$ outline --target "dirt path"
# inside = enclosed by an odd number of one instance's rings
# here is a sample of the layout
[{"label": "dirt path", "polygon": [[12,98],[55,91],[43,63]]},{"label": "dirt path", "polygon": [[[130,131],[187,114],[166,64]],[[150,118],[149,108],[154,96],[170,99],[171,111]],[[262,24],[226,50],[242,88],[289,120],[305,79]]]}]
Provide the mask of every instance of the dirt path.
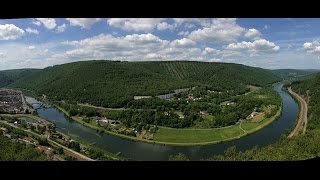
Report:
[{"label": "dirt path", "polygon": [[300,105],[300,110],[297,124],[293,131],[289,134],[288,138],[290,138],[297,135],[302,131],[303,133],[304,134],[306,130],[307,122],[307,116],[308,106],[305,100],[300,96],[296,93],[292,91],[291,87],[288,88],[289,93],[290,93],[299,101]]}]

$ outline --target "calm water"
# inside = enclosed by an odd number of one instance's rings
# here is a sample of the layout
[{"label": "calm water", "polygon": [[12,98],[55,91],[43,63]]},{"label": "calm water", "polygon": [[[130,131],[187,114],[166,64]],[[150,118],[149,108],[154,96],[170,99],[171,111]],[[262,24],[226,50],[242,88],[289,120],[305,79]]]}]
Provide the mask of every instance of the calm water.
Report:
[{"label": "calm water", "polygon": [[[48,108],[40,108],[36,111],[40,117],[48,120],[56,124],[57,130],[75,138],[79,138],[90,143],[95,143],[95,145],[108,151],[115,153],[121,152],[121,155],[136,160],[168,160],[169,155],[176,154],[179,152],[186,154],[191,160],[198,160],[207,158],[214,155],[223,153],[225,149],[235,144],[238,150],[245,150],[256,146],[265,146],[279,139],[281,135],[289,129],[293,128],[298,112],[298,105],[287,93],[281,90],[283,84],[279,83],[274,89],[279,93],[282,99],[283,109],[281,117],[265,128],[257,132],[239,139],[224,143],[204,146],[181,147],[164,145],[150,144],[141,142],[137,142],[110,135],[96,133],[96,131],[86,127],[74,121],[67,117],[61,112],[55,108],[48,105],[45,106]],[[27,103],[35,103],[40,102],[35,99],[30,97],[26,97]],[[38,108],[39,104],[34,104],[33,107]]]}]

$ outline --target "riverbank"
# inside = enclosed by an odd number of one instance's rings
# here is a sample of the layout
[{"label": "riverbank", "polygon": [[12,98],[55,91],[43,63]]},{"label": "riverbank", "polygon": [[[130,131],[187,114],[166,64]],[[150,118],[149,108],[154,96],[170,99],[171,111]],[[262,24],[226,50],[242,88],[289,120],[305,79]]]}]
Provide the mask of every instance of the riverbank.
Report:
[{"label": "riverbank", "polygon": [[293,98],[299,103],[299,115],[298,115],[295,127],[291,133],[289,134],[288,138],[293,138],[291,137],[296,136],[302,131],[303,133],[304,134],[306,130],[307,122],[307,118],[308,106],[305,100],[299,95],[293,91],[292,90],[290,86],[288,89],[288,91]]},{"label": "riverbank", "polygon": [[234,140],[253,133],[260,130],[268,125],[274,121],[281,115],[282,107],[278,109],[277,113],[273,116],[269,118],[265,118],[257,122],[241,122],[235,125],[223,128],[197,129],[180,129],[164,127],[158,126],[159,130],[154,134],[154,140],[149,140],[121,134],[109,131],[103,128],[98,127],[89,123],[84,122],[81,117],[75,116],[70,117],[69,113],[59,106],[55,104],[53,105],[67,116],[77,122],[85,126],[96,130],[108,134],[135,141],[139,141],[147,143],[156,144],[166,145],[181,146],[194,146],[215,144]]}]

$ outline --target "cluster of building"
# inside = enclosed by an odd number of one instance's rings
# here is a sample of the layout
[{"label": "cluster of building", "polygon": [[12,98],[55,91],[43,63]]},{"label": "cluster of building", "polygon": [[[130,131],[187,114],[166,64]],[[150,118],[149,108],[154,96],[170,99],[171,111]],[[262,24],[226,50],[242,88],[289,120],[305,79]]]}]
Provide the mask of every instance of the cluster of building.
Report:
[{"label": "cluster of building", "polygon": [[91,119],[95,120],[97,124],[102,125],[100,126],[109,125],[115,125],[120,124],[120,121],[116,120],[113,120],[102,117],[92,117]]},{"label": "cluster of building", "polygon": [[0,91],[0,110],[5,112],[14,114],[27,113],[31,111],[24,99],[22,92],[18,90],[16,90],[1,88]]}]

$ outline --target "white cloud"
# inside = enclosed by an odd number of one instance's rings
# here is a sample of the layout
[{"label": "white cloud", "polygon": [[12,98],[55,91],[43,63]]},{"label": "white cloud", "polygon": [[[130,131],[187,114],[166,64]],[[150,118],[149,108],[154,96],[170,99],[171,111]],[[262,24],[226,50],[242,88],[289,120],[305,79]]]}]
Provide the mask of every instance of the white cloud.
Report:
[{"label": "white cloud", "polygon": [[213,19],[211,25],[191,32],[188,37],[193,40],[196,41],[209,41],[219,43],[225,43],[234,42],[244,33],[245,29],[241,27],[236,23],[236,19]]},{"label": "white cloud", "polygon": [[[53,62],[49,62],[45,59],[47,59],[49,54],[45,54],[43,50],[52,47],[52,45],[45,44],[29,45],[23,43],[17,42],[9,42],[5,44],[0,44],[0,52],[3,52],[5,56],[0,58],[0,69],[9,69],[30,68],[43,68],[51,64]],[[31,46],[35,46],[34,48]]]},{"label": "white cloud", "polygon": [[119,28],[126,31],[134,31],[138,32],[139,31],[146,32],[150,32],[155,29],[160,22],[164,20],[163,19],[155,18],[111,18],[107,20],[108,25],[114,27]]},{"label": "white cloud", "polygon": [[223,60],[219,58],[212,58],[208,60],[211,62],[221,62]]},{"label": "white cloud", "polygon": [[189,39],[185,38],[182,39],[176,40],[175,40],[170,43],[171,46],[176,47],[190,47],[195,45],[197,44],[193,41]]},{"label": "white cloud", "polygon": [[122,60],[159,60],[163,59],[170,60],[200,60],[205,59],[202,54],[202,50],[193,46],[197,44],[191,40],[186,38],[173,40],[173,41],[164,40],[150,33],[146,34],[136,34],[128,35],[120,37],[116,37],[109,34],[100,34],[100,35],[78,41],[66,41],[61,43],[75,48],[62,53],[53,55],[51,58],[52,60],[56,59],[63,60],[66,62],[75,61],[81,59],[99,59]]},{"label": "white cloud", "polygon": [[34,21],[31,23],[37,26],[41,26],[41,22],[39,21]]},{"label": "white cloud", "polygon": [[303,44],[303,47],[306,51],[307,50],[308,53],[316,54],[320,54],[320,42],[316,40],[312,42],[307,42]]},{"label": "white cloud", "polygon": [[57,32],[60,33],[65,31],[66,25],[65,23],[57,27]]},{"label": "white cloud", "polygon": [[175,25],[169,24],[166,22],[161,22],[161,23],[157,25],[157,29],[160,31],[168,30],[172,30],[176,27],[174,26]]},{"label": "white cloud", "polygon": [[195,24],[202,25],[200,26],[206,27],[210,26],[212,22],[212,20],[211,19],[203,18],[173,18],[174,22],[175,22],[176,26],[180,26],[183,25],[187,28],[191,28],[195,27]]},{"label": "white cloud", "polygon": [[255,39],[259,39],[261,35],[261,34],[258,30],[254,29],[249,29],[245,34],[244,36],[248,38]]},{"label": "white cloud", "polygon": [[268,41],[264,39],[259,39],[252,42],[249,42],[243,41],[239,43],[233,43],[229,44],[226,48],[226,50],[236,51],[243,52],[249,52],[251,56],[256,55],[260,53],[268,53],[277,52],[280,48],[281,47],[277,46],[272,42]]},{"label": "white cloud", "polygon": [[204,55],[215,54],[220,54],[221,52],[222,51],[213,48],[207,47],[203,50],[202,54]]},{"label": "white cloud", "polygon": [[177,34],[180,36],[186,37],[185,36],[189,35],[189,32],[187,31],[182,31]]},{"label": "white cloud", "polygon": [[25,30],[25,31],[31,34],[39,34],[39,31],[35,29],[33,29],[29,27],[26,29]]},{"label": "white cloud", "polygon": [[36,18],[36,20],[37,20],[43,24],[46,28],[51,30],[55,28],[57,26],[56,21],[55,19],[51,18]]},{"label": "white cloud", "polygon": [[28,46],[28,49],[31,50],[35,49],[35,46]]},{"label": "white cloud", "polygon": [[24,33],[25,33],[23,29],[21,29],[13,24],[7,24],[1,25],[0,23],[0,40],[14,40],[24,35]]},{"label": "white cloud", "polygon": [[185,26],[186,28],[190,29],[195,27],[195,25],[190,23],[186,23]]},{"label": "white cloud", "polygon": [[67,18],[67,19],[70,23],[71,26],[79,26],[83,29],[90,29],[92,26],[93,25],[101,20],[101,18]]}]

